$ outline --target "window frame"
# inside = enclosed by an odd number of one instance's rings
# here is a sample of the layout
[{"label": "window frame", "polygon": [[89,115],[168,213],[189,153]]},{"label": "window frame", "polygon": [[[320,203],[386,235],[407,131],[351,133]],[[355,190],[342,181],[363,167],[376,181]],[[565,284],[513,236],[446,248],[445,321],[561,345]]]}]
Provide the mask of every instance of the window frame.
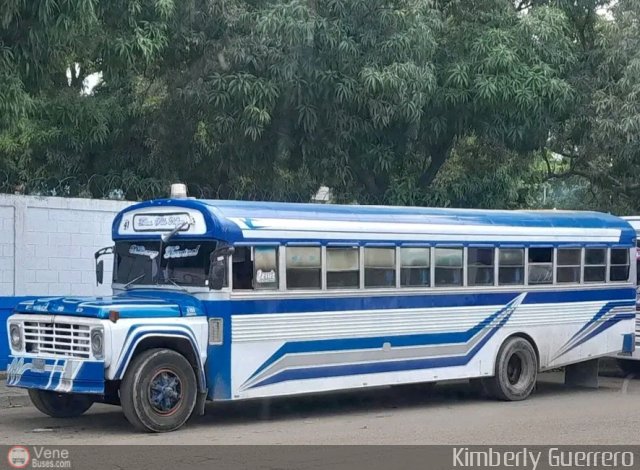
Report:
[{"label": "window frame", "polygon": [[[589,245],[585,244],[583,248],[583,255],[582,272],[581,279],[585,285],[605,284],[608,282],[609,274],[609,247],[605,245]],[[587,254],[587,250],[592,249],[604,250],[604,264],[587,264],[586,260]],[[585,274],[587,267],[605,267],[604,279],[596,281],[587,281]]]},{"label": "window frame", "polygon": [[[364,273],[363,246],[356,243],[352,243],[344,242],[346,243],[337,242],[335,243],[328,243],[327,245],[323,245],[324,253],[323,285],[324,289],[321,290],[340,292],[341,291],[356,290],[360,290],[364,289]],[[358,286],[340,287],[334,287],[330,288],[328,285],[328,276],[329,272],[328,267],[328,250],[333,248],[344,249],[351,249],[356,251],[358,255]]]},{"label": "window frame", "polygon": [[[554,252],[554,285],[566,286],[579,285],[583,284],[583,271],[585,255],[584,245],[565,245],[555,247]],[[560,250],[579,250],[579,264],[575,265],[559,265],[558,259],[559,259],[558,255]],[[578,282],[562,282],[558,281],[558,270],[562,268],[578,268]]]},{"label": "window frame", "polygon": [[[281,258],[283,262],[281,277],[283,281],[282,291],[287,291],[298,292],[305,291],[312,291],[314,292],[323,290],[323,273],[326,266],[325,260],[326,252],[323,246],[318,243],[292,242],[282,246],[282,254]],[[320,284],[317,288],[313,287],[288,287],[287,278],[288,265],[287,264],[288,254],[287,252],[289,248],[315,248],[319,249],[320,255],[320,261],[319,265],[320,275]],[[305,268],[308,269],[319,269],[317,268]],[[299,269],[306,269],[304,268],[296,268]]]},{"label": "window frame", "polygon": [[[228,268],[229,284],[228,288],[231,294],[257,292],[267,292],[282,291],[284,286],[286,286],[286,271],[283,277],[282,269],[283,263],[283,245],[270,242],[257,242],[253,243],[249,242],[241,242],[232,244],[234,248],[248,248],[250,257],[252,258],[253,266],[252,266],[254,278],[252,278],[252,289],[238,289],[234,287],[233,278],[233,261],[235,254],[230,254],[228,262]],[[278,285],[276,288],[262,288],[256,289],[254,284],[255,280],[255,247],[271,247],[276,248],[276,262]]]},{"label": "window frame", "polygon": [[[247,248],[252,260],[253,277],[251,289],[235,289],[234,284],[234,255],[230,256],[227,264],[228,292],[243,295],[250,294],[259,295],[277,292],[295,294],[299,292],[334,291],[338,292],[355,291],[381,291],[402,290],[427,292],[437,290],[467,289],[474,290],[490,287],[502,290],[524,287],[531,289],[548,289],[550,285],[565,289],[573,286],[607,284],[623,284],[632,282],[632,276],[637,276],[638,270],[637,266],[638,260],[634,258],[631,248],[627,246],[598,243],[537,244],[531,245],[516,243],[447,243],[439,244],[424,242],[395,243],[336,242],[296,241],[281,244],[266,242],[241,242],[233,245],[239,248]],[[308,248],[319,249],[320,287],[287,287],[287,257],[289,248]],[[347,249],[356,250],[358,261],[357,270],[358,284],[347,287],[328,287],[328,249]],[[368,267],[375,269],[393,271],[395,279],[393,284],[366,286],[366,249],[391,249],[394,257],[393,267]],[[428,266],[407,266],[406,269],[422,270],[421,279],[428,272],[428,285],[402,285],[402,267],[403,249],[417,249],[426,250],[424,254],[428,254]],[[268,248],[275,249],[277,274],[278,278],[277,286],[267,287],[256,287],[256,253],[259,248]],[[492,265],[476,265],[480,268],[492,268],[493,283],[479,284],[471,284],[469,278],[471,270],[469,250],[483,250],[492,250]],[[552,249],[551,261],[552,281],[548,283],[531,283],[529,270],[536,265],[548,266],[549,262],[539,263],[530,262],[530,249]],[[458,284],[436,284],[436,273],[438,268],[446,270],[457,270],[462,273],[462,278]],[[438,250],[456,250],[462,260],[459,266],[436,265]],[[515,268],[523,270],[522,280],[517,284],[500,284],[500,268]],[[523,263],[519,265],[504,265],[500,264],[501,252],[515,249],[522,253]],[[579,269],[579,281],[559,282],[558,272],[563,268]],[[577,250],[580,264],[559,264],[559,258],[564,250]],[[604,268],[604,280],[585,281],[585,273],[588,268]],[[604,264],[587,264],[587,250],[600,250],[604,255]],[[611,272],[614,267],[628,267],[628,277],[624,280],[611,280]],[[613,249],[626,251],[628,264],[612,264]]]},{"label": "window frame", "polygon": [[[466,275],[466,246],[459,244],[445,244],[441,245],[435,245],[431,247],[431,257],[430,261],[431,265],[430,269],[431,273],[431,287],[435,289],[448,289],[466,287],[465,277]],[[438,249],[456,249],[461,251],[461,263],[460,267],[441,266],[440,269],[461,269],[461,280],[460,284],[442,284],[438,285],[435,283],[436,271],[438,268],[436,261],[436,253]]]},{"label": "window frame", "polygon": [[[632,277],[631,267],[632,261],[631,251],[630,248],[618,245],[614,246],[610,246],[608,249],[607,258],[607,274],[606,281],[609,283],[619,284],[620,283],[628,283]],[[627,255],[627,264],[612,264],[611,262],[612,250],[622,250],[626,251]],[[627,278],[624,280],[611,280],[611,267],[620,267],[625,265],[627,268]]]},{"label": "window frame", "polygon": [[[390,244],[384,244],[368,243],[362,246],[362,261],[363,269],[361,275],[363,278],[363,289],[369,290],[378,289],[382,289],[387,290],[392,289],[396,289],[398,284],[398,260],[397,256],[398,252],[396,245]],[[394,276],[394,281],[392,285],[386,286],[366,286],[366,249],[385,249],[392,250],[394,258],[393,266],[389,267],[368,267],[371,269],[378,269],[393,270]]]},{"label": "window frame", "polygon": [[[278,291],[282,290],[282,283],[281,262],[282,258],[281,253],[282,249],[282,245],[272,244],[257,244],[251,246],[251,251],[253,259],[253,291]],[[275,248],[275,252],[276,258],[275,262],[276,278],[276,286],[272,288],[268,287],[258,288],[256,285],[256,276],[257,272],[256,267],[256,248]]]},{"label": "window frame", "polygon": [[[507,244],[496,244],[496,261],[495,265],[496,273],[495,278],[496,286],[505,288],[519,287],[528,286],[528,247],[521,244],[513,244],[515,245]],[[522,268],[523,271],[522,276],[522,283],[500,283],[500,268],[503,266],[500,262],[500,253],[504,250],[522,250],[523,257],[521,265],[505,265],[504,268]]]},{"label": "window frame", "polygon": [[[396,267],[397,271],[396,276],[396,287],[400,289],[429,289],[433,288],[434,274],[433,260],[434,252],[434,247],[430,244],[403,244],[396,247]],[[410,248],[426,249],[429,254],[429,267],[417,267],[413,268],[409,267],[405,269],[423,269],[427,268],[429,273],[429,285],[422,285],[414,286],[401,284],[402,262],[402,248],[412,249]]]},{"label": "window frame", "polygon": [[[532,246],[527,246],[525,256],[526,272],[526,286],[544,286],[555,285],[555,267],[556,263],[555,263],[557,251],[555,247],[551,245],[536,245]],[[530,266],[547,266],[550,265],[551,271],[551,282],[542,282],[530,283]],[[530,249],[538,250],[536,249],[551,249],[551,262],[530,262]]]},{"label": "window frame", "polygon": [[[478,288],[497,285],[497,256],[499,245],[481,244],[469,244],[466,248],[465,259],[464,257],[465,265],[465,287]],[[487,249],[492,250],[492,264],[489,266],[481,265],[473,267],[477,267],[492,268],[492,283],[484,284],[469,284],[469,268],[473,266],[468,263],[470,259],[469,254],[469,249]]]}]

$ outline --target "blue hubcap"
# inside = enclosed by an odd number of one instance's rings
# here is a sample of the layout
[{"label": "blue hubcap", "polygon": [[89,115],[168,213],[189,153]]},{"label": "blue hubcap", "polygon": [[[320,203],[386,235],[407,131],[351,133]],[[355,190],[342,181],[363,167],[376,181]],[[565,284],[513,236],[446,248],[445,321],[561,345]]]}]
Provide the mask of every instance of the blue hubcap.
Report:
[{"label": "blue hubcap", "polygon": [[164,369],[157,372],[150,382],[149,393],[149,401],[153,409],[158,413],[164,415],[171,415],[179,406],[182,399],[182,385],[178,376],[172,370]]}]

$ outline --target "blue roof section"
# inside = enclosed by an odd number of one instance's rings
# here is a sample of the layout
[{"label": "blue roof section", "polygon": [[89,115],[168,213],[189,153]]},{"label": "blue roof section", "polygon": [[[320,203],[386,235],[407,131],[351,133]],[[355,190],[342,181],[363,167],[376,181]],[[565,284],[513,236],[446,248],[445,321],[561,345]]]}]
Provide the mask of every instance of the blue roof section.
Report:
[{"label": "blue roof section", "polygon": [[[412,240],[408,233],[415,234],[413,227],[418,227],[423,236],[415,237],[415,241],[425,241],[429,227],[438,227],[441,234],[452,229],[463,242],[467,233],[476,233],[477,237],[486,236],[487,243],[504,229],[523,239],[529,234],[544,234],[548,236],[559,232],[566,233],[566,238],[562,242],[581,242],[581,233],[587,236],[607,232],[608,243],[631,244],[636,235],[635,231],[627,221],[609,214],[583,211],[515,211],[381,206],[287,203],[244,201],[181,199],[161,199],[141,203],[130,206],[117,215],[113,224],[113,239],[149,238],[149,235],[122,236],[117,231],[123,214],[148,208],[188,208],[203,213],[208,231],[197,238],[213,238],[225,240],[231,243],[263,241],[308,241],[312,236],[299,237],[301,233],[315,233],[318,241],[325,242],[323,233],[344,233],[344,241],[357,241],[363,239],[353,233],[369,234],[377,232],[376,240],[394,242],[401,241],[408,242]],[[341,241],[340,235],[326,236],[329,241]],[[191,238],[196,236],[180,234],[179,238]],[[405,233],[405,237],[397,238],[395,233]],[[613,232],[617,233],[617,242],[612,239]]]}]

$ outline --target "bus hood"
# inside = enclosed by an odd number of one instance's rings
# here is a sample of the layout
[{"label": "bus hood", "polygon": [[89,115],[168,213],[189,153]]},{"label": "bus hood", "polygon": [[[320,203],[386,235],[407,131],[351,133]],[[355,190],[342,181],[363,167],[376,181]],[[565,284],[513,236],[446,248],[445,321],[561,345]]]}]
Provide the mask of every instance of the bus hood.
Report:
[{"label": "bus hood", "polygon": [[152,318],[190,316],[204,315],[205,311],[201,302],[191,295],[166,291],[150,290],[138,290],[108,297],[67,297],[45,298],[21,302],[15,309],[16,313],[67,315],[103,319],[108,319],[111,311],[117,311],[120,318]]}]

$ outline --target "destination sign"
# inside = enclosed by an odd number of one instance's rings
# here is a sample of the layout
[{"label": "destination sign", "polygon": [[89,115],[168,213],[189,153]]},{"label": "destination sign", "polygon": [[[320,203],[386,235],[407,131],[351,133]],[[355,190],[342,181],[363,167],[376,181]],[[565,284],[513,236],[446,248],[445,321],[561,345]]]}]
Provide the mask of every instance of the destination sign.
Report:
[{"label": "destination sign", "polygon": [[[149,231],[170,231],[174,229],[178,226],[185,223],[193,224],[193,221],[191,217],[188,213],[167,213],[165,214],[136,214],[133,218],[133,227],[134,231],[142,232]],[[190,226],[186,224],[182,231],[188,231]]]}]

